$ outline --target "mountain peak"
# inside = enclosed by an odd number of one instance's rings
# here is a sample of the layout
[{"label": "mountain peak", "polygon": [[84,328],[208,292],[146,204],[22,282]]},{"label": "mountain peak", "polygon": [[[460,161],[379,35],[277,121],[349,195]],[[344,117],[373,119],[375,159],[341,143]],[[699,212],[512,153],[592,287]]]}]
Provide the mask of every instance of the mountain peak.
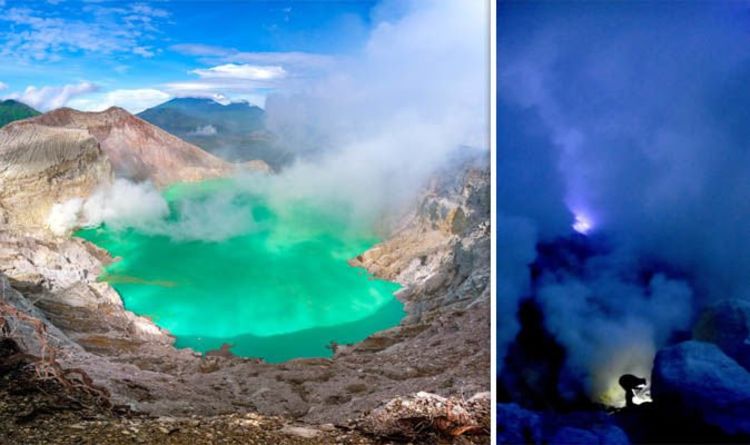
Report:
[{"label": "mountain peak", "polygon": [[137,114],[138,117],[228,160],[235,161],[264,160],[274,168],[279,168],[291,158],[291,153],[275,145],[273,136],[266,127],[264,110],[245,101],[222,105],[211,98],[183,97],[173,99]]},{"label": "mountain peak", "polygon": [[124,109],[120,107],[116,106],[112,106],[103,111],[103,113],[111,115],[132,115],[131,113]]},{"label": "mountain peak", "polygon": [[38,111],[24,103],[13,99],[8,99],[4,100],[0,100],[0,127],[11,122],[39,115]]},{"label": "mountain peak", "polygon": [[16,105],[29,106],[27,105],[14,99],[6,99],[4,100],[0,100],[0,105]]},{"label": "mountain peak", "polygon": [[225,175],[232,170],[229,164],[191,144],[145,121],[118,107],[111,107],[103,111],[95,112],[85,112],[67,108],[59,108],[29,120],[44,126],[70,128],[87,130],[100,144],[102,149],[108,156],[116,173],[120,176],[138,181],[150,180],[160,187],[178,181],[190,181]]},{"label": "mountain peak", "polygon": [[216,109],[220,109],[224,107],[228,107],[233,108],[238,107],[243,108],[247,107],[261,109],[258,106],[253,104],[246,100],[242,99],[231,101],[221,95],[220,97],[176,97],[153,107],[151,109],[167,108],[172,107],[197,107],[195,106],[211,107]]},{"label": "mountain peak", "polygon": [[156,106],[155,108],[170,105],[193,105],[216,106],[223,106],[228,102],[221,102],[213,98],[207,97],[176,97],[164,103]]}]

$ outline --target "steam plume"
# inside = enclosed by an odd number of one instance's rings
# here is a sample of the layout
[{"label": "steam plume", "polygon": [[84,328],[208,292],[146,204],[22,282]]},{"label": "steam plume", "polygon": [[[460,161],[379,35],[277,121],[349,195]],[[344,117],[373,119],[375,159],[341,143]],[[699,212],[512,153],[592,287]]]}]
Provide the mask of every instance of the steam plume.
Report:
[{"label": "steam plume", "polygon": [[487,149],[488,48],[487,44],[488,6],[485,2],[432,1],[388,2],[379,4],[374,14],[383,18],[374,28],[364,48],[359,53],[336,61],[327,76],[285,94],[268,97],[266,105],[269,127],[304,159],[283,173],[289,182],[287,190],[312,196],[335,196],[351,205],[355,212],[368,215],[411,199],[427,176],[445,161],[450,153],[465,145]]},{"label": "steam plume", "polygon": [[[524,219],[546,241],[571,234],[575,218],[583,215],[590,224],[588,244],[607,244],[611,247],[571,269],[541,271],[537,287],[525,294],[516,288],[509,297],[514,301],[526,295],[537,299],[545,312],[547,327],[568,351],[569,387],[585,386],[592,394],[603,390],[597,382],[604,366],[611,375],[636,367],[646,375],[655,349],[664,345],[674,333],[687,329],[700,308],[719,298],[748,298],[750,238],[745,233],[750,224],[750,208],[746,204],[747,183],[750,178],[747,83],[750,78],[748,34],[744,20],[746,4],[687,4],[677,8],[669,4],[549,4],[543,7],[511,3],[500,6],[499,70],[500,214]],[[501,221],[500,255],[515,266],[499,272],[499,281],[528,281],[529,256],[516,254],[501,240],[527,237],[528,230]],[[513,326],[514,308],[499,316],[502,323]],[[646,283],[637,275],[644,271],[659,272]]]},{"label": "steam plume", "polygon": [[[349,209],[353,223],[371,224],[387,213],[392,214],[416,197],[428,176],[466,145],[484,150],[488,160],[488,3],[443,0],[415,1],[383,1],[372,10],[376,25],[361,51],[337,59],[323,76],[268,98],[266,106],[269,125],[298,156],[298,160],[279,175],[262,180],[239,178],[236,185],[241,189],[264,192],[272,203],[300,199]],[[90,226],[101,222],[158,231],[162,225],[153,222],[164,218],[168,206],[147,186],[120,182],[85,201],[78,200],[58,204],[50,217],[51,228],[64,232],[76,221]],[[213,201],[200,204],[217,206],[180,228],[170,227],[171,232],[198,239],[225,237],[247,228],[230,217],[233,213],[223,204],[232,198],[219,196]],[[223,221],[211,221],[206,215],[222,215]],[[135,203],[133,209],[113,201]]]}]

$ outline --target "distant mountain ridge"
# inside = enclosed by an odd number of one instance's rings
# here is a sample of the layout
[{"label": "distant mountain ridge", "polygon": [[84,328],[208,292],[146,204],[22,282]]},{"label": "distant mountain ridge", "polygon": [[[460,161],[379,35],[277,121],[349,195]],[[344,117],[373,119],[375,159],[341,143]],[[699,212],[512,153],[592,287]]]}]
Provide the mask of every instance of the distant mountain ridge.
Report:
[{"label": "distant mountain ridge", "polygon": [[[265,113],[261,108],[245,102],[235,102],[224,105],[211,99],[197,98],[175,98],[137,114],[141,118],[147,120],[152,118],[157,119],[162,115],[178,114],[190,117],[195,121],[200,120],[202,124],[213,124],[220,130],[236,132],[263,130]],[[180,125],[176,121],[170,125]]]},{"label": "distant mountain ridge", "polygon": [[36,116],[41,114],[40,112],[25,104],[12,99],[9,99],[0,101],[0,128],[11,122]]},{"label": "distant mountain ridge", "polygon": [[276,170],[291,160],[290,153],[282,149],[275,143],[273,134],[266,129],[264,109],[245,102],[236,102],[223,105],[211,99],[201,98],[176,98],[136,114],[140,118],[201,148],[226,160],[238,162],[252,160],[263,160]]}]

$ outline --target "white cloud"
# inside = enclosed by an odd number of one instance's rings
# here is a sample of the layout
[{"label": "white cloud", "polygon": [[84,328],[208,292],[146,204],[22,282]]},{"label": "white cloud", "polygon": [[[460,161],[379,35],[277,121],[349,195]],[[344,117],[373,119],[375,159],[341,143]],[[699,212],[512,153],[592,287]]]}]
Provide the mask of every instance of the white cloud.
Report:
[{"label": "white cloud", "polygon": [[235,50],[215,46],[200,44],[176,44],[169,48],[181,54],[194,56],[223,57],[230,55],[233,52],[238,52]]},{"label": "white cloud", "polygon": [[214,101],[223,105],[227,105],[231,103],[232,103],[232,101],[224,95],[219,93],[214,94],[205,97],[215,100]]},{"label": "white cloud", "polygon": [[250,104],[261,108],[265,108],[267,96],[263,94],[257,94],[249,93],[247,94],[238,94],[233,96],[233,101],[244,101]]},{"label": "white cloud", "polygon": [[215,100],[220,103],[226,104],[235,101],[246,101],[261,108],[265,107],[266,99],[269,92],[270,85],[239,79],[202,79],[194,81],[166,83],[162,86],[166,92],[176,97],[193,97],[210,98]]},{"label": "white cloud", "polygon": [[271,80],[286,77],[286,71],[280,66],[261,66],[245,64],[239,65],[231,63],[213,67],[206,69],[196,69],[191,72],[202,78],[209,79],[236,79],[259,80]]},{"label": "white cloud", "polygon": [[264,64],[275,64],[286,65],[298,68],[317,69],[323,68],[330,65],[335,59],[331,56],[302,52],[238,52],[231,57],[237,62]]},{"label": "white cloud", "polygon": [[256,80],[251,80],[231,78],[206,78],[191,81],[179,82],[173,82],[162,85],[163,89],[174,96],[179,97],[203,97],[212,98],[220,102],[226,102],[240,100],[246,100],[263,108],[269,90],[280,85],[274,81]]},{"label": "white cloud", "polygon": [[98,88],[95,84],[88,82],[83,82],[76,84],[69,84],[62,86],[49,86],[37,87],[32,85],[27,87],[23,93],[13,93],[6,96],[6,98],[18,100],[31,106],[39,110],[45,111],[65,106],[70,100],[76,96],[96,91]]},{"label": "white cloud", "polygon": [[222,83],[205,82],[197,81],[189,81],[187,82],[173,82],[165,84],[167,89],[179,95],[189,95],[194,93],[198,96],[212,96],[216,94],[216,90],[223,90],[230,85],[222,85]]},{"label": "white cloud", "polygon": [[91,97],[74,99],[69,105],[74,108],[86,111],[101,111],[113,106],[121,107],[132,113],[136,113],[164,102],[172,98],[172,95],[157,89],[143,88],[145,89],[120,89],[107,92]]},{"label": "white cloud", "polygon": [[204,125],[206,126],[201,126],[190,132],[189,134],[199,136],[211,136],[217,134],[217,132],[216,128],[212,125]]},{"label": "white cloud", "polygon": [[168,11],[161,9],[152,7],[144,3],[137,3],[131,6],[131,12],[140,16],[145,17],[162,18],[166,18],[170,15]]},{"label": "white cloud", "polygon": [[333,56],[304,52],[243,52],[235,49],[199,44],[177,44],[169,48],[182,54],[200,57],[219,63],[242,63],[262,65],[276,65],[288,67],[296,72],[322,68],[331,64],[334,60]]},{"label": "white cloud", "polygon": [[76,11],[77,17],[62,17],[55,14],[54,10],[37,10],[27,7],[15,7],[5,10],[0,16],[0,21],[10,22],[13,32],[4,34],[4,40],[0,52],[0,56],[21,59],[48,60],[59,60],[64,53],[98,53],[102,54],[121,53],[137,54],[143,57],[151,57],[154,53],[146,43],[158,30],[157,25],[161,24],[168,15],[166,11],[139,4],[117,7],[89,4]]},{"label": "white cloud", "polygon": [[154,56],[155,52],[152,50],[146,47],[139,46],[134,48],[133,48],[132,52],[145,58],[150,58]]},{"label": "white cloud", "polygon": [[245,100],[260,107],[265,107],[266,97],[274,91],[302,86],[310,80],[321,76],[334,66],[335,58],[327,55],[303,52],[243,52],[235,49],[201,44],[177,44],[169,48],[181,54],[197,57],[205,64],[214,66],[210,68],[196,69],[189,72],[200,78],[192,80],[170,82],[162,85],[163,89],[177,96],[210,97],[217,94],[229,96],[233,100]]},{"label": "white cloud", "polygon": [[2,82],[0,82],[0,91],[3,90],[7,89],[8,87],[8,85],[6,83]]}]

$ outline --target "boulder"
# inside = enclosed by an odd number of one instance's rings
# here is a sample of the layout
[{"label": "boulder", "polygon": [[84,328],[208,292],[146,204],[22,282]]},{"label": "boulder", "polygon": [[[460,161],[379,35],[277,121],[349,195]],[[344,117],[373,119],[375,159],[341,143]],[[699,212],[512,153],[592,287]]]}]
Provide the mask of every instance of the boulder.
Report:
[{"label": "boulder", "polygon": [[606,426],[597,426],[590,429],[566,426],[557,430],[546,443],[557,445],[628,445],[629,441],[627,435],[618,427],[614,425],[608,425]]},{"label": "boulder", "polygon": [[503,444],[540,444],[542,440],[541,419],[540,415],[532,411],[525,409],[514,403],[497,404],[497,442]]},{"label": "boulder", "polygon": [[570,427],[563,427],[554,434],[549,442],[550,444],[581,445],[599,445],[600,443],[598,436],[593,432],[578,428]]},{"label": "boulder", "polygon": [[742,300],[724,300],[703,311],[694,329],[694,339],[716,344],[722,351],[746,369],[750,371],[750,301]]},{"label": "boulder", "polygon": [[562,445],[626,445],[630,443],[628,437],[620,427],[613,423],[612,417],[602,412],[590,411],[580,411],[563,414],[551,411],[537,412],[523,408],[514,403],[497,404],[497,438],[499,444],[539,444]]},{"label": "boulder", "polygon": [[696,341],[688,341],[660,350],[657,354],[653,368],[651,392],[654,399],[662,409],[671,411],[676,416],[699,419],[707,424],[718,428],[726,434],[732,436],[750,436],[750,373],[746,370],[714,344]]},{"label": "boulder", "polygon": [[372,411],[360,421],[359,426],[363,431],[376,436],[410,439],[423,438],[433,434],[452,437],[468,434],[482,433],[488,421],[490,402],[489,393],[480,393],[468,400],[449,398],[426,392],[420,392],[409,396],[397,397]]}]

